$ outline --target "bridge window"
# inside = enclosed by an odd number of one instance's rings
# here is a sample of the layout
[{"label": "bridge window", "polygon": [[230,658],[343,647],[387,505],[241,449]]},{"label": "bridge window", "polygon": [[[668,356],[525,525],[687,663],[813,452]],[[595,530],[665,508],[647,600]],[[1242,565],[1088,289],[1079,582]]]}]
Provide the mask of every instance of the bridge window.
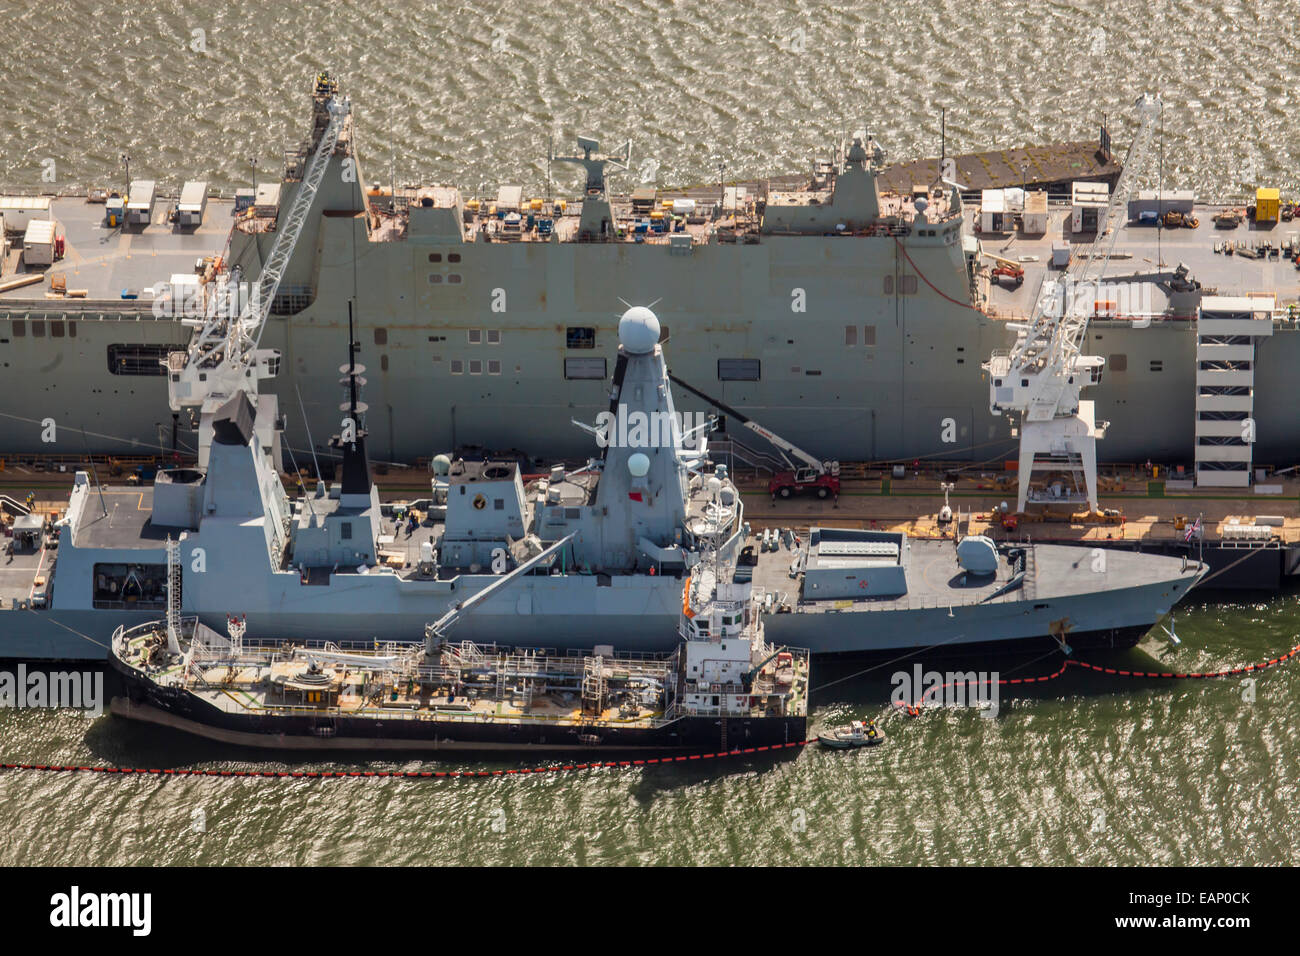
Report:
[{"label": "bridge window", "polygon": [[1163,360],[1151,360],[1149,366],[1151,372],[1159,372],[1163,371]]},{"label": "bridge window", "polygon": [[864,325],[863,332],[862,344],[866,346],[874,346],[876,343],[876,329],[875,325]]},{"label": "bridge window", "polygon": [[26,336],[26,321],[15,319],[12,324],[12,333],[15,338]]},{"label": "bridge window", "polygon": [[101,563],[93,565],[92,596],[92,607],[100,609],[162,610],[166,605],[166,564]]},{"label": "bridge window", "polygon": [[735,358],[731,359],[719,359],[717,363],[717,374],[720,381],[759,381],[761,377],[761,359]]},{"label": "bridge window", "polygon": [[566,347],[570,349],[595,349],[595,329],[590,327],[567,327],[566,332]]},{"label": "bridge window", "polygon": [[858,345],[858,332],[857,327],[853,325],[845,326],[845,346],[852,347]]}]

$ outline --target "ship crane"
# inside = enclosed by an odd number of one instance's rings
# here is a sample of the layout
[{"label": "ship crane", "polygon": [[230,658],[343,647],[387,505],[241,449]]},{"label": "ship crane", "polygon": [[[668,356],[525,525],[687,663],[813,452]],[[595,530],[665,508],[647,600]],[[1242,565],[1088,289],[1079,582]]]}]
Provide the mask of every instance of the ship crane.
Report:
[{"label": "ship crane", "polygon": [[278,350],[258,348],[273,303],[351,109],[349,99],[337,96],[337,85],[326,77],[318,78],[316,97],[322,100],[327,121],[287,214],[279,219],[274,242],[251,294],[244,296],[237,283],[224,276],[203,317],[184,319],[184,323],[194,329],[187,350],[170,353],[166,360],[170,406],[174,412],[197,408],[200,413],[200,465],[204,464],[210,436],[212,414],[241,388],[247,392],[255,408],[258,404],[258,381],[276,376],[281,358]]},{"label": "ship crane", "polygon": [[[734,408],[698,389],[670,373],[668,377],[675,384],[735,419],[775,447],[789,470],[776,473],[769,482],[769,490],[772,495],[787,498],[802,490],[813,490],[819,498],[838,497],[840,489],[838,461],[820,459],[759,424]],[[803,465],[796,465],[790,457],[797,459]]]},{"label": "ship crane", "polygon": [[[1148,93],[1136,100],[1139,125],[1094,241],[1057,280],[1044,279],[1030,321],[1008,325],[1018,334],[1012,349],[995,351],[982,367],[990,376],[990,410],[995,416],[1005,411],[1018,418],[1020,439],[1018,511],[1024,513],[1028,500],[1072,505],[1086,501],[1091,512],[1098,512],[1096,441],[1104,436],[1108,422],[1096,422],[1094,402],[1079,400],[1082,387],[1100,383],[1105,359],[1081,353],[1087,328],[1132,193],[1147,164],[1161,102]],[[1030,486],[1035,472],[1073,472],[1077,487],[1057,494],[1032,491]]]}]

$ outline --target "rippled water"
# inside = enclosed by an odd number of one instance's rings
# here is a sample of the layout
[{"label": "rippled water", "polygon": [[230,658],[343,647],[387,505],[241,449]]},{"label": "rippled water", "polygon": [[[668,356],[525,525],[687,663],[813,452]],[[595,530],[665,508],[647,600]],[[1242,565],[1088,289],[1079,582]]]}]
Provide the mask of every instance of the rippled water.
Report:
[{"label": "rippled water", "polygon": [[800,170],[833,139],[864,123],[896,159],[937,155],[944,107],[950,152],[1094,136],[1103,113],[1110,116],[1117,142],[1126,142],[1132,100],[1151,89],[1165,100],[1164,164],[1167,183],[1211,197],[1239,194],[1257,181],[1296,191],[1294,65],[1300,53],[1293,3],[1183,0],[992,0],[899,0],[847,5],[788,0],[764,3],[615,0],[611,3],[413,2],[409,0],[345,0],[311,8],[244,0],[217,4],[178,0],[146,0],[128,5],[81,0],[11,3],[0,36],[6,107],[0,119],[0,183],[39,186],[46,160],[62,186],[122,181],[121,153],[130,153],[132,172],[172,183],[199,177],[229,188],[250,181],[252,157],[269,176],[283,150],[306,134],[308,82],[320,68],[335,71],[354,100],[364,170],[370,179],[454,183],[473,190],[503,182],[544,183],[547,137],[568,148],[577,133],[597,134],[608,145],[631,138],[637,175],[651,159],[663,184],[713,181],[724,162],[728,178]]},{"label": "rippled water", "polygon": [[[1207,198],[1234,196],[1260,181],[1296,195],[1293,65],[1299,53],[1292,3],[906,0],[828,9],[810,2],[417,3],[395,0],[317,6],[141,0],[130,12],[105,2],[49,0],[40,4],[7,3],[0,43],[5,109],[0,115],[0,184],[50,188],[40,177],[52,160],[56,187],[121,181],[120,153],[130,153],[132,175],[237,186],[251,179],[250,157],[268,174],[305,130],[308,82],[317,69],[335,70],[353,99],[367,177],[490,188],[501,182],[543,183],[547,136],[566,147],[577,132],[633,141],[635,173],[652,159],[664,184],[741,177],[796,170],[847,129],[866,124],[897,159],[937,154],[944,106],[950,152],[1092,136],[1103,112],[1124,143],[1129,103],[1148,88],[1164,96],[1164,178]],[[965,710],[928,711],[919,721],[888,715],[889,743],[872,751],[838,755],[810,748],[789,760],[464,781],[160,779],[0,773],[0,863],[836,863],[1300,863],[1300,665],[1259,676],[1250,702],[1244,682],[1127,682],[1074,672],[1032,695],[1004,699],[996,720]],[[0,712],[0,761],[150,766],[277,767],[106,717],[93,721],[68,712]],[[1150,638],[1137,651],[1094,657],[1126,666],[1208,669],[1267,659],[1300,641],[1300,600],[1293,594],[1262,602],[1201,605],[1179,615],[1180,650]],[[859,715],[887,713],[889,667],[817,694],[813,728]],[[1047,673],[1053,660],[997,662],[1005,675]],[[814,685],[845,676],[841,667],[820,666]]]},{"label": "rippled water", "polygon": [[[881,715],[890,739],[873,750],[838,754],[810,747],[791,758],[750,761],[738,758],[693,766],[467,780],[289,780],[113,777],[17,772],[0,773],[0,863],[380,864],[445,862],[557,864],[971,863],[1300,864],[1300,825],[1293,811],[1300,793],[1300,665],[1267,671],[1250,686],[1241,679],[1173,682],[1131,681],[1074,672],[1029,694],[1003,695],[996,719],[965,709],[926,710],[918,720],[898,716],[888,704],[892,664],[814,695],[813,729],[862,715]],[[106,717],[31,711],[0,713],[4,762],[103,763],[127,766],[280,769],[286,766]],[[1182,649],[1150,638],[1134,651],[1081,656],[1122,666],[1201,671],[1268,659],[1300,641],[1300,598],[1293,594],[1258,604],[1196,605],[1178,616]],[[941,670],[996,667],[1006,677],[1050,673],[1058,664],[1052,657],[987,661],[923,659],[923,667]],[[458,769],[531,764],[311,762],[293,768]],[[845,677],[845,667],[814,664],[814,685]]]}]

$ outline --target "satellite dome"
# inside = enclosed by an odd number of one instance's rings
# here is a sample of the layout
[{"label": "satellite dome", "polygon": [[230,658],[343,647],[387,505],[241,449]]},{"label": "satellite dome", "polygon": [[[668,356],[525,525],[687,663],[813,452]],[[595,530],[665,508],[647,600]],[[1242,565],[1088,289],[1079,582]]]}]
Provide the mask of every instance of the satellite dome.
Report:
[{"label": "satellite dome", "polygon": [[444,454],[439,454],[434,457],[431,463],[434,475],[445,476],[449,474],[451,462],[450,457]]},{"label": "satellite dome", "polygon": [[650,309],[642,306],[635,306],[630,308],[621,316],[619,324],[619,341],[626,351],[633,354],[644,354],[652,352],[660,337],[660,322]]},{"label": "satellite dome", "polygon": [[632,476],[638,478],[643,477],[648,473],[650,466],[650,460],[648,456],[643,453],[638,452],[629,456],[627,463],[628,470]]}]

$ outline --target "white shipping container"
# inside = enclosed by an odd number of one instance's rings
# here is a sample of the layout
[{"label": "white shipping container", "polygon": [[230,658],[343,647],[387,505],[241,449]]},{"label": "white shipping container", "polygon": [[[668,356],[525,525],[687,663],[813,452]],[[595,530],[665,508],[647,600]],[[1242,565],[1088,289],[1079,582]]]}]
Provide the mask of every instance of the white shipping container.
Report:
[{"label": "white shipping container", "polygon": [[51,220],[42,220],[32,219],[29,224],[24,235],[23,260],[27,266],[51,266],[54,261],[54,249],[56,230],[56,223]]},{"label": "white shipping container", "polygon": [[1026,235],[1045,235],[1048,228],[1048,200],[1047,193],[1043,191],[1035,191],[1026,194],[1022,222],[1023,230]]},{"label": "white shipping container", "polygon": [[192,181],[184,184],[176,207],[178,224],[182,226],[197,226],[201,224],[205,212],[207,197],[207,183],[200,181]]},{"label": "white shipping container", "polygon": [[255,214],[259,217],[272,217],[278,215],[280,200],[280,183],[263,183],[256,186],[254,205]]},{"label": "white shipping container", "polygon": [[151,220],[151,213],[156,194],[156,185],[154,180],[138,180],[131,182],[128,192],[126,207],[127,220],[132,223],[147,225]]},{"label": "white shipping container", "polygon": [[0,219],[3,219],[4,229],[13,233],[25,233],[29,223],[34,219],[51,220],[52,198],[47,196],[0,196]]}]

